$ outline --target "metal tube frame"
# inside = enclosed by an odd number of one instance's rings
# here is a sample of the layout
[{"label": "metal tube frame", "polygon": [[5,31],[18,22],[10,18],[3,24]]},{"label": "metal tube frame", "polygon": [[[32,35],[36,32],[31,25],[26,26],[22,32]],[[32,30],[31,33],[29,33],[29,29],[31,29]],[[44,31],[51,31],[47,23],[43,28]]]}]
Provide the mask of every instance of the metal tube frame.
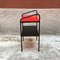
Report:
[{"label": "metal tube frame", "polygon": [[[40,14],[39,17],[39,23],[38,21],[39,25],[39,34],[38,45],[38,53],[40,50]],[[23,52],[23,47],[24,35],[23,38],[23,42],[22,39],[22,35],[21,38],[21,52]],[[23,25],[23,21],[22,23],[20,19],[20,33],[22,33],[21,29],[22,30],[21,28],[23,28],[24,31]],[[36,23],[36,29],[37,27],[37,21]],[[36,37],[36,42],[37,40],[37,35]],[[28,21],[27,23],[29,23]],[[32,21],[32,23],[33,23],[33,22]],[[35,22],[34,21],[34,23],[35,23]]]}]

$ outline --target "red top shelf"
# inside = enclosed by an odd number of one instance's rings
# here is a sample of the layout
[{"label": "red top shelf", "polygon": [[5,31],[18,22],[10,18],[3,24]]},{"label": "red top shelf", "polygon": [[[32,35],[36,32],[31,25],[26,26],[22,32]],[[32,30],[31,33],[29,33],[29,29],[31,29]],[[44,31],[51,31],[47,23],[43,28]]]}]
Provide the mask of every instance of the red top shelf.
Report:
[{"label": "red top shelf", "polygon": [[39,22],[39,15],[31,15],[33,16],[23,17],[22,16],[21,22],[26,22],[24,23],[29,22]]}]

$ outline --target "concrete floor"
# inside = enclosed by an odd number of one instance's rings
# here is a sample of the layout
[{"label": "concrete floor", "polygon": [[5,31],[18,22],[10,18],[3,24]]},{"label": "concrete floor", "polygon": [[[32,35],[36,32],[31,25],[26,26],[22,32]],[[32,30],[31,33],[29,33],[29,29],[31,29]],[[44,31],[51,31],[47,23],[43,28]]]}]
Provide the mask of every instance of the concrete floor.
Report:
[{"label": "concrete floor", "polygon": [[[40,41],[41,45],[40,43],[40,52],[37,51],[37,42],[34,38],[35,43],[35,47],[31,49],[24,48],[24,50],[22,53],[21,51],[20,47],[21,49],[20,43],[19,39],[20,41],[19,37],[20,39],[19,35],[15,36],[17,35],[4,35],[6,36],[1,35],[0,38],[0,60],[60,60],[60,41],[59,43],[60,39],[60,36],[52,35],[41,35],[40,38],[41,38]],[[24,40],[23,42],[25,42]],[[7,37],[7,38],[6,39],[6,37]],[[14,39],[14,37],[15,37],[15,38]],[[23,45],[24,47],[24,44]]]}]

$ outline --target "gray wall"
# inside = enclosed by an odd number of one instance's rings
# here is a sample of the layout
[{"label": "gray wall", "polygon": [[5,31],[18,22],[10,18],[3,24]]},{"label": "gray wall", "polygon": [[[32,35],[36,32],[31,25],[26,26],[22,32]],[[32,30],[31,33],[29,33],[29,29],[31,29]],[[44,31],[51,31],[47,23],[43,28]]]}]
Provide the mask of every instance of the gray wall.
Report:
[{"label": "gray wall", "polygon": [[[22,13],[33,10],[35,9],[0,9],[0,34],[19,34],[19,21],[21,17]],[[41,16],[40,26],[41,30],[41,34],[60,34],[60,9],[36,9],[39,13]]]}]

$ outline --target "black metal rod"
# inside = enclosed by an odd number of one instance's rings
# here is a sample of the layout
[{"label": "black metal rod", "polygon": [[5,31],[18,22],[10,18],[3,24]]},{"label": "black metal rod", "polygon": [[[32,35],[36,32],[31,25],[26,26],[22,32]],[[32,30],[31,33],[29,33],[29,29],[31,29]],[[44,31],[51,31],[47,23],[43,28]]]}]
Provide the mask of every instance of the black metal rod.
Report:
[{"label": "black metal rod", "polygon": [[[36,23],[36,30],[37,28],[37,21]],[[36,42],[37,40],[37,35],[36,37]]]},{"label": "black metal rod", "polygon": [[36,11],[36,14],[38,14],[37,10],[33,10],[22,14],[22,18],[24,14],[30,13]]},{"label": "black metal rod", "polygon": [[23,52],[23,47],[22,40],[22,36],[21,38],[21,52]]},{"label": "black metal rod", "polygon": [[38,46],[38,51],[40,51],[40,37],[39,35]]},{"label": "black metal rod", "polygon": [[23,42],[24,40],[24,35],[23,37]]},{"label": "black metal rod", "polygon": [[38,46],[38,51],[40,51],[40,15],[39,17],[39,35]]},{"label": "black metal rod", "polygon": [[37,35],[36,37],[36,42],[37,40]]},{"label": "black metal rod", "polygon": [[22,41],[21,30],[21,21],[20,23],[20,32],[21,44],[21,53],[23,50]]},{"label": "black metal rod", "polygon": [[20,23],[20,35],[21,33],[21,21]]}]

